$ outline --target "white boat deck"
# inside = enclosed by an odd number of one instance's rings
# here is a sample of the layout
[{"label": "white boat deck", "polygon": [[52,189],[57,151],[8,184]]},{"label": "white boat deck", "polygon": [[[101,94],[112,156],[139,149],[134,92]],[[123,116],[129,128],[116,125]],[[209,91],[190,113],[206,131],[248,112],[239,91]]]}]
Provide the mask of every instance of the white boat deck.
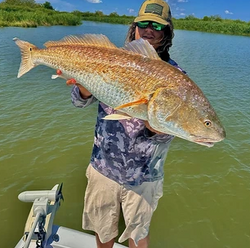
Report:
[{"label": "white boat deck", "polygon": [[[26,223],[24,230],[24,234],[15,247],[16,248],[85,248],[96,248],[96,241],[95,236],[90,234],[64,227],[55,225],[53,223],[56,212],[60,204],[60,200],[63,198],[62,193],[62,185],[56,185],[50,190],[32,191],[28,191],[21,193],[18,197],[21,201],[28,202],[33,202],[33,204],[28,217]],[[115,243],[114,248],[126,248],[125,246]]]}]

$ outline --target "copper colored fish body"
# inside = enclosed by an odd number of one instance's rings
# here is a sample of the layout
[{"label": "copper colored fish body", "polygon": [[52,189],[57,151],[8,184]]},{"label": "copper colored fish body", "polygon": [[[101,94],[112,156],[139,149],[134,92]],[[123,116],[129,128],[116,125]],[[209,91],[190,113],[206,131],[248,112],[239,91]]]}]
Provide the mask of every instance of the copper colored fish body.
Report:
[{"label": "copper colored fish body", "polygon": [[179,137],[202,145],[211,146],[225,138],[225,131],[220,122],[213,108],[198,86],[186,75],[176,68],[161,60],[152,46],[146,41],[142,39],[134,41],[125,45],[123,49],[117,47],[109,41],[107,37],[103,35],[85,35],[83,36],[69,36],[60,41],[51,41],[44,44],[46,48],[40,49],[30,43],[14,38],[15,42],[21,48],[22,59],[18,75],[20,77],[31,69],[40,64],[59,70],[63,74],[59,76],[67,79],[73,78],[80,84],[90,91],[97,99],[118,111],[117,115],[106,116],[106,119],[112,120],[133,117],[148,121],[151,127],[163,133],[171,134]]}]

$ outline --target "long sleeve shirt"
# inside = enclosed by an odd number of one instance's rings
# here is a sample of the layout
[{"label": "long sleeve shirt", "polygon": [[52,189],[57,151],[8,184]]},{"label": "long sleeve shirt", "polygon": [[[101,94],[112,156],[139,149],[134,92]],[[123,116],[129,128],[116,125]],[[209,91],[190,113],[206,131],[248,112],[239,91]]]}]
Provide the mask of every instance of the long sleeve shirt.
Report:
[{"label": "long sleeve shirt", "polygon": [[[114,109],[99,101],[97,119],[95,128],[95,132],[93,148],[90,163],[96,170],[105,176],[121,184],[137,186],[145,182],[151,182],[157,180],[162,179],[164,175],[163,167],[171,141],[173,140],[174,136],[166,134],[155,134],[146,128],[144,121],[134,118],[127,120],[104,120],[103,118],[107,115],[114,113]],[[81,98],[78,87],[74,86],[71,93],[72,99],[72,103],[77,107],[85,108],[97,100],[94,96],[91,97],[85,100]],[[170,59],[169,63],[180,69],[176,62]]]}]

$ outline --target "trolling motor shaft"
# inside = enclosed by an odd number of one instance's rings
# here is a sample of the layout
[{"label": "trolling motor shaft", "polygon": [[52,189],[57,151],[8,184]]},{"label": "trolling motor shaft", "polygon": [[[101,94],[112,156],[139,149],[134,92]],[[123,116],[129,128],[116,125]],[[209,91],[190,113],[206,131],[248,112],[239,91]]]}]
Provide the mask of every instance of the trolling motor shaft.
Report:
[{"label": "trolling motor shaft", "polygon": [[24,243],[22,248],[29,248],[31,243],[35,243],[36,247],[42,248],[46,246],[47,241],[52,232],[53,220],[56,212],[60,204],[60,200],[63,199],[62,192],[62,184],[57,184],[50,190],[31,191],[27,191],[23,192],[18,195],[18,199],[24,202],[34,202],[31,209],[26,223],[25,228],[23,239]]}]

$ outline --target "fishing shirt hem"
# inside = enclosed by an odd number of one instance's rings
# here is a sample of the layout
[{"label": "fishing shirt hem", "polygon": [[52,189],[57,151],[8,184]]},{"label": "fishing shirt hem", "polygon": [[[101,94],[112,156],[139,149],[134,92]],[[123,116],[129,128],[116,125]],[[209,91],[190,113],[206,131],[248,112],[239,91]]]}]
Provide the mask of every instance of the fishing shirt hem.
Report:
[{"label": "fishing shirt hem", "polygon": [[91,161],[90,163],[94,169],[104,176],[120,184],[121,185],[138,186],[145,182],[154,182],[160,180],[162,180],[164,178],[164,174],[162,174],[159,176],[151,178],[146,179],[144,178],[138,182],[134,181],[131,181],[131,182],[126,179],[122,181],[122,180],[117,179],[116,177],[112,177],[112,174],[106,174],[102,172],[104,171],[99,170],[97,165],[96,167],[95,164],[95,163]]}]

